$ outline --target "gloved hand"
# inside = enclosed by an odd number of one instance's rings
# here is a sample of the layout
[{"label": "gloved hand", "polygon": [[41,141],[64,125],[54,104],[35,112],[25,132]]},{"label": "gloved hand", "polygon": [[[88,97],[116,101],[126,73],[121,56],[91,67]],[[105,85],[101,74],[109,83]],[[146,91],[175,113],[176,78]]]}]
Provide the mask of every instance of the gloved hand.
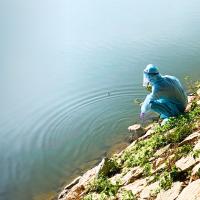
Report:
[{"label": "gloved hand", "polygon": [[144,120],[144,115],[146,114],[142,112],[141,114],[140,112],[140,119],[143,120]]}]

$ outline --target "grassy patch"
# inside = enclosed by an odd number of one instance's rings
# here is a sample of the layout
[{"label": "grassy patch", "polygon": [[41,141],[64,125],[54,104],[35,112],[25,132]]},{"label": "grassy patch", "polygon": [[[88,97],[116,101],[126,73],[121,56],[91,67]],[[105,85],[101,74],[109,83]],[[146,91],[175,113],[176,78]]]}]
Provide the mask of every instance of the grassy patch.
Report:
[{"label": "grassy patch", "polygon": [[90,185],[89,192],[95,192],[103,195],[104,194],[108,196],[115,196],[117,193],[120,186],[120,184],[119,183],[113,184],[111,182],[108,178],[104,176],[101,176],[95,179],[94,180]]}]

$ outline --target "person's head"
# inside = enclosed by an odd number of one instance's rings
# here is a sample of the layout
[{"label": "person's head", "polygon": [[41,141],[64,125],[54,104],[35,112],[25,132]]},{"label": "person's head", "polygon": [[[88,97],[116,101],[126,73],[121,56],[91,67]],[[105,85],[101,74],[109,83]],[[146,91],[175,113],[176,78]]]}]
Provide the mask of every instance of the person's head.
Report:
[{"label": "person's head", "polygon": [[153,85],[156,80],[160,77],[159,71],[157,67],[158,66],[156,66],[152,64],[148,64],[144,70],[143,77],[143,85],[144,87],[148,87],[150,83],[150,85]]}]

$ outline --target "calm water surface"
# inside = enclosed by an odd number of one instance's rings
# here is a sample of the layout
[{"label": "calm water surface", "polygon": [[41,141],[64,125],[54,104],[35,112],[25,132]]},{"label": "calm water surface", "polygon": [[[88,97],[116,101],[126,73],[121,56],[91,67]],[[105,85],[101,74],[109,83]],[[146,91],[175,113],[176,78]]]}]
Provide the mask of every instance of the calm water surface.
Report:
[{"label": "calm water surface", "polygon": [[0,7],[0,145],[0,200],[42,200],[66,183],[74,177],[93,165],[113,146],[123,142],[128,135],[127,127],[138,120],[139,107],[133,103],[135,98],[143,98],[146,94],[142,86],[142,71],[146,64],[153,63],[158,65],[162,73],[172,74],[183,80],[184,76],[189,75],[194,79],[199,79],[200,75],[200,2],[196,0],[170,0],[165,2],[160,0],[146,1],[127,0],[123,1],[115,0],[82,0],[0,0]]}]

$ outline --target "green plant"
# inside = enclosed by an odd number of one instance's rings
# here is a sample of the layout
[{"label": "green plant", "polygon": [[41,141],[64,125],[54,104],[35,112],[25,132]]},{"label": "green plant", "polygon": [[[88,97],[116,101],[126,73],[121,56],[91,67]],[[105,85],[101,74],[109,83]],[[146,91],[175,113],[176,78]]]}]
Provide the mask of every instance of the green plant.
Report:
[{"label": "green plant", "polygon": [[199,150],[194,150],[192,153],[194,159],[199,158],[200,156],[200,150],[198,149]]},{"label": "green plant", "polygon": [[132,191],[128,190],[124,190],[122,194],[122,200],[136,200],[136,198],[134,194],[133,195]]},{"label": "green plant", "polygon": [[87,194],[83,199],[84,200],[92,200],[92,195],[91,194]]},{"label": "green plant", "polygon": [[160,179],[160,187],[165,190],[170,189],[172,185],[172,179],[170,175],[170,173],[165,171],[162,175]]},{"label": "green plant", "polygon": [[152,169],[152,165],[150,163],[146,163],[143,168],[143,172],[144,176],[150,176],[151,174]]},{"label": "green plant", "polygon": [[92,190],[92,192],[94,191],[100,194],[100,193],[104,193],[106,195],[111,196],[115,196],[120,186],[119,183],[113,184],[111,182],[108,178],[104,176],[101,176],[95,179],[94,180],[90,185],[90,190],[89,188],[90,193]]},{"label": "green plant", "polygon": [[179,146],[175,153],[175,156],[176,160],[184,156],[186,156],[193,150],[193,146],[189,144],[186,144],[184,145],[180,147]]}]

